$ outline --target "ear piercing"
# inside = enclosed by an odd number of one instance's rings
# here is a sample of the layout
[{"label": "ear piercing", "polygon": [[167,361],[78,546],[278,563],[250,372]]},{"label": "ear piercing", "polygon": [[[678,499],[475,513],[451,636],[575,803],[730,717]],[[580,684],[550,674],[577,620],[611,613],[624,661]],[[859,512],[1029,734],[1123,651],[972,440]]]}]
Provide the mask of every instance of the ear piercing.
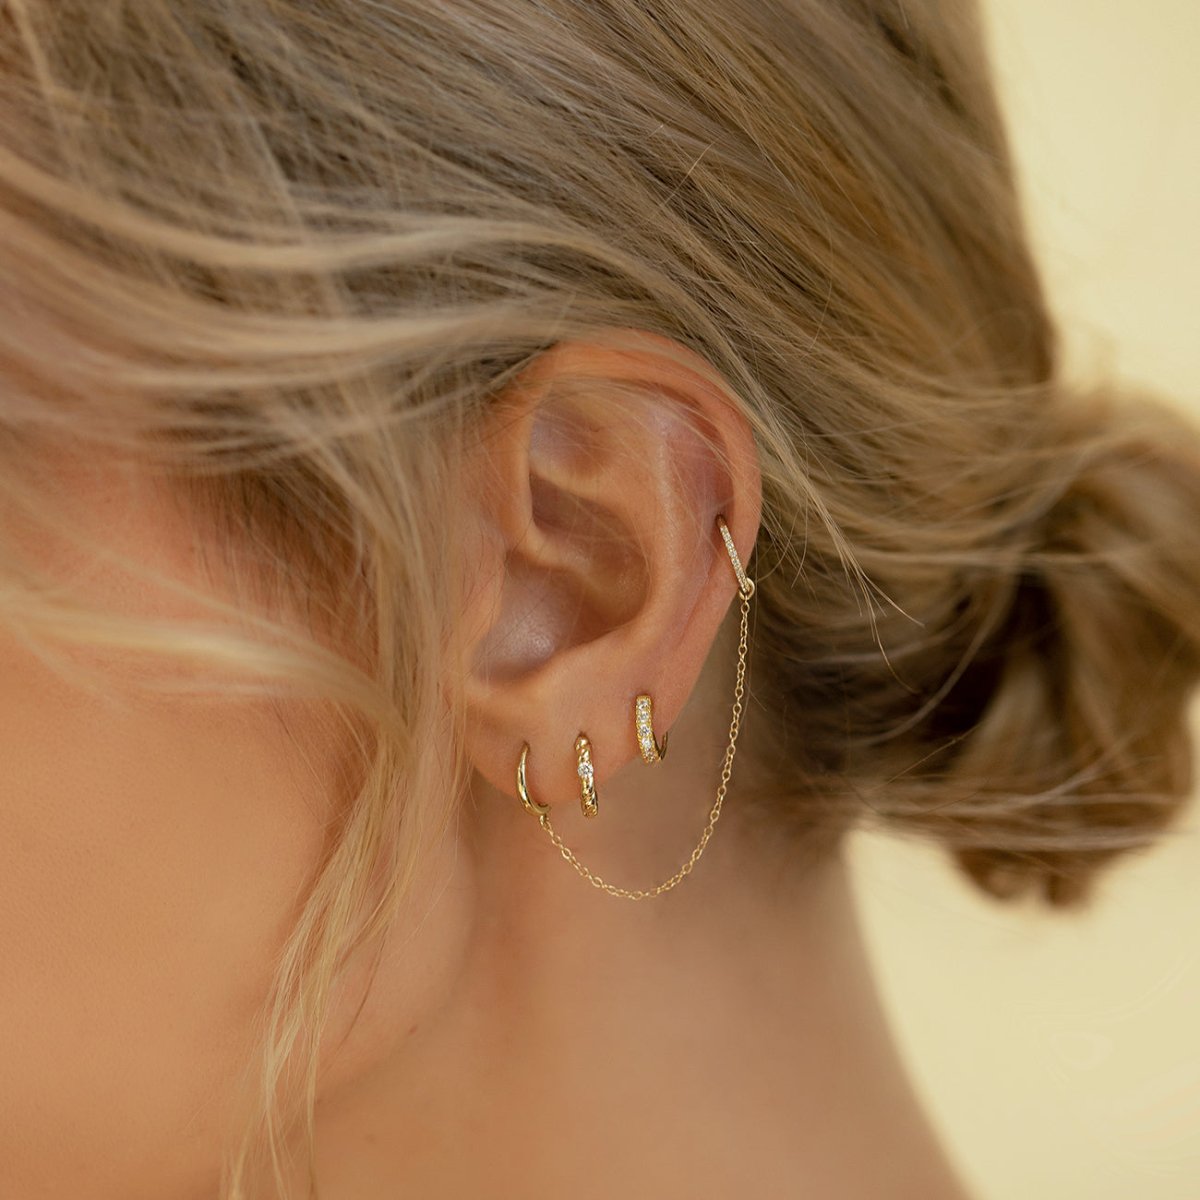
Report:
[{"label": "ear piercing", "polygon": [[581,809],[585,817],[595,817],[598,812],[597,794],[594,781],[594,768],[591,757],[591,744],[587,737],[581,732],[574,743],[578,761],[577,770],[581,786]]},{"label": "ear piercing", "polygon": [[[633,890],[616,886],[602,879],[580,861],[551,826],[549,806],[533,800],[528,791],[526,773],[529,744],[524,744],[518,761],[516,777],[518,795],[526,809],[534,815],[563,858],[592,886],[612,896],[636,901],[653,898],[671,890],[688,876],[704,851],[719,818],[730,781],[743,707],[748,639],[749,606],[756,589],[755,581],[746,574],[724,518],[718,515],[716,523],[736,578],[741,611],[736,677],[729,735],[715,800],[700,839],[687,861],[668,879],[650,889]],[[643,693],[635,699],[635,723],[638,743],[644,761],[651,763],[665,757],[668,735],[663,735],[660,745],[654,738],[650,695]],[[575,742],[582,809],[585,817],[594,817],[598,810],[590,740],[581,732]]]},{"label": "ear piercing", "polygon": [[[668,735],[664,734],[660,745],[656,742],[653,731],[651,697],[647,694],[641,694],[635,700],[635,721],[640,751],[644,761],[649,764],[660,761],[666,754]],[[598,814],[598,796],[596,791],[594,766],[591,755],[591,743],[584,733],[580,733],[575,742],[575,749],[577,757],[577,774],[580,780],[581,809],[585,817],[592,818]],[[526,751],[523,750],[520,768],[523,774]],[[527,788],[522,794],[523,801],[528,796]]]},{"label": "ear piercing", "polygon": [[664,733],[660,743],[656,742],[653,730],[652,709],[652,701],[649,694],[640,694],[635,701],[635,725],[640,752],[644,762],[650,765],[659,761],[666,756],[669,734]]},{"label": "ear piercing", "polygon": [[526,767],[530,747],[528,743],[524,743],[518,763],[516,779],[518,795],[527,811],[536,816],[548,816],[550,809],[549,805],[540,803],[533,799],[529,793],[527,784]]}]

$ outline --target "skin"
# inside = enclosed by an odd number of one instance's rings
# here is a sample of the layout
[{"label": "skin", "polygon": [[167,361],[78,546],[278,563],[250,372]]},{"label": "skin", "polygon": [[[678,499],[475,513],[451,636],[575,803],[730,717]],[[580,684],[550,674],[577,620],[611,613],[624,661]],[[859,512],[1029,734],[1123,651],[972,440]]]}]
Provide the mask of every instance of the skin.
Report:
[{"label": "skin", "polygon": [[[669,895],[637,904],[604,896],[576,876],[516,798],[513,774],[521,742],[531,742],[530,790],[553,805],[554,827],[593,869],[629,887],[665,880],[689,854],[712,803],[727,733],[737,635],[734,573],[707,516],[723,511],[743,551],[759,523],[760,486],[749,429],[697,360],[653,357],[665,345],[644,338],[635,351],[569,343],[544,356],[511,393],[476,451],[478,489],[461,499],[475,522],[478,571],[461,613],[471,637],[469,747],[474,773],[455,827],[424,855],[422,873],[373,976],[356,961],[334,1014],[317,1111],[318,1180],[325,1200],[397,1197],[825,1196],[965,1200],[909,1085],[883,1016],[840,857],[798,872],[783,847],[758,843],[736,820],[737,779],[753,775],[752,741],[745,734],[725,815],[694,874]],[[251,1024],[302,888],[316,866],[331,813],[338,747],[322,743],[315,714],[296,703],[276,711],[260,700],[145,700],[123,687],[130,665],[113,653],[93,660],[112,682],[99,696],[74,687],[13,634],[0,628],[0,1023],[0,1154],[7,1195],[215,1200],[221,1145],[237,1123],[239,1074],[253,1046]],[[198,524],[131,463],[62,458],[58,483],[88,537],[193,583],[200,579]],[[149,616],[186,614],[181,601],[46,544],[42,558],[91,597]],[[614,371],[645,390],[640,408],[547,401],[547,383]],[[668,759],[650,768],[637,758],[629,701],[643,688],[654,695],[657,731],[672,731]],[[580,815],[572,742],[580,728],[593,740],[602,815],[588,822]],[[699,422],[718,440],[719,457],[689,431]]]}]

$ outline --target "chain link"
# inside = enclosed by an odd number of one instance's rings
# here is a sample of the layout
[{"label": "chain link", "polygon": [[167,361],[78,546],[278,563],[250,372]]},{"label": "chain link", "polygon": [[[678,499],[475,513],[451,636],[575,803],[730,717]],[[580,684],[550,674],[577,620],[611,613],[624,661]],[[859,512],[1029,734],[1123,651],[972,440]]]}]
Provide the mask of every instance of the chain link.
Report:
[{"label": "chain link", "polygon": [[743,574],[735,557],[735,566],[738,570],[741,611],[737,672],[728,743],[715,801],[699,841],[688,860],[672,877],[650,890],[630,890],[610,884],[584,866],[552,827],[548,813],[540,813],[537,818],[565,860],[594,887],[614,896],[631,900],[642,900],[655,897],[675,887],[691,872],[703,853],[719,818],[731,775],[743,706],[745,669],[748,638],[749,602],[754,593],[755,584]]}]

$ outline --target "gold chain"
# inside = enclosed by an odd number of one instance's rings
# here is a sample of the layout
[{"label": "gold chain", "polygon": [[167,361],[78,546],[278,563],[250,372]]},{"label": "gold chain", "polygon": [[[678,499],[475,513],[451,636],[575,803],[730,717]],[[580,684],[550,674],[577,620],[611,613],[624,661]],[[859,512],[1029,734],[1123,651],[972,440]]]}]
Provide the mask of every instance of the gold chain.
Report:
[{"label": "gold chain", "polygon": [[538,812],[538,820],[565,859],[593,886],[613,896],[634,900],[653,898],[675,887],[690,873],[704,851],[719,818],[731,775],[741,717],[748,636],[749,601],[755,590],[755,583],[744,575],[730,540],[726,538],[738,576],[741,611],[737,672],[728,743],[716,799],[701,837],[687,862],[669,879],[650,890],[630,890],[608,883],[583,865],[552,828],[548,812]]}]

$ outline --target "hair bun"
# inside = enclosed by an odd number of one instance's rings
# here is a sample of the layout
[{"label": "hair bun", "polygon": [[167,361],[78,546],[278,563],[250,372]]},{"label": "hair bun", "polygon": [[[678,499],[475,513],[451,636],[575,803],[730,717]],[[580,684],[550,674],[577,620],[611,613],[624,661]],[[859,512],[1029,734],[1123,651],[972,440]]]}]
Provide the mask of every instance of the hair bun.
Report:
[{"label": "hair bun", "polygon": [[1192,785],[1192,748],[1186,703],[1200,674],[1200,441],[1190,423],[1160,403],[1140,397],[1137,405],[1096,390],[1057,405],[1046,482],[1052,496],[1019,569],[1008,616],[963,678],[966,687],[991,677],[991,697],[954,761],[954,776],[976,797],[954,811],[992,836],[955,849],[956,860],[978,884],[996,896],[1010,896],[1034,885],[1056,906],[1086,900],[1098,866],[1120,852],[1146,845],[1178,812]]}]

